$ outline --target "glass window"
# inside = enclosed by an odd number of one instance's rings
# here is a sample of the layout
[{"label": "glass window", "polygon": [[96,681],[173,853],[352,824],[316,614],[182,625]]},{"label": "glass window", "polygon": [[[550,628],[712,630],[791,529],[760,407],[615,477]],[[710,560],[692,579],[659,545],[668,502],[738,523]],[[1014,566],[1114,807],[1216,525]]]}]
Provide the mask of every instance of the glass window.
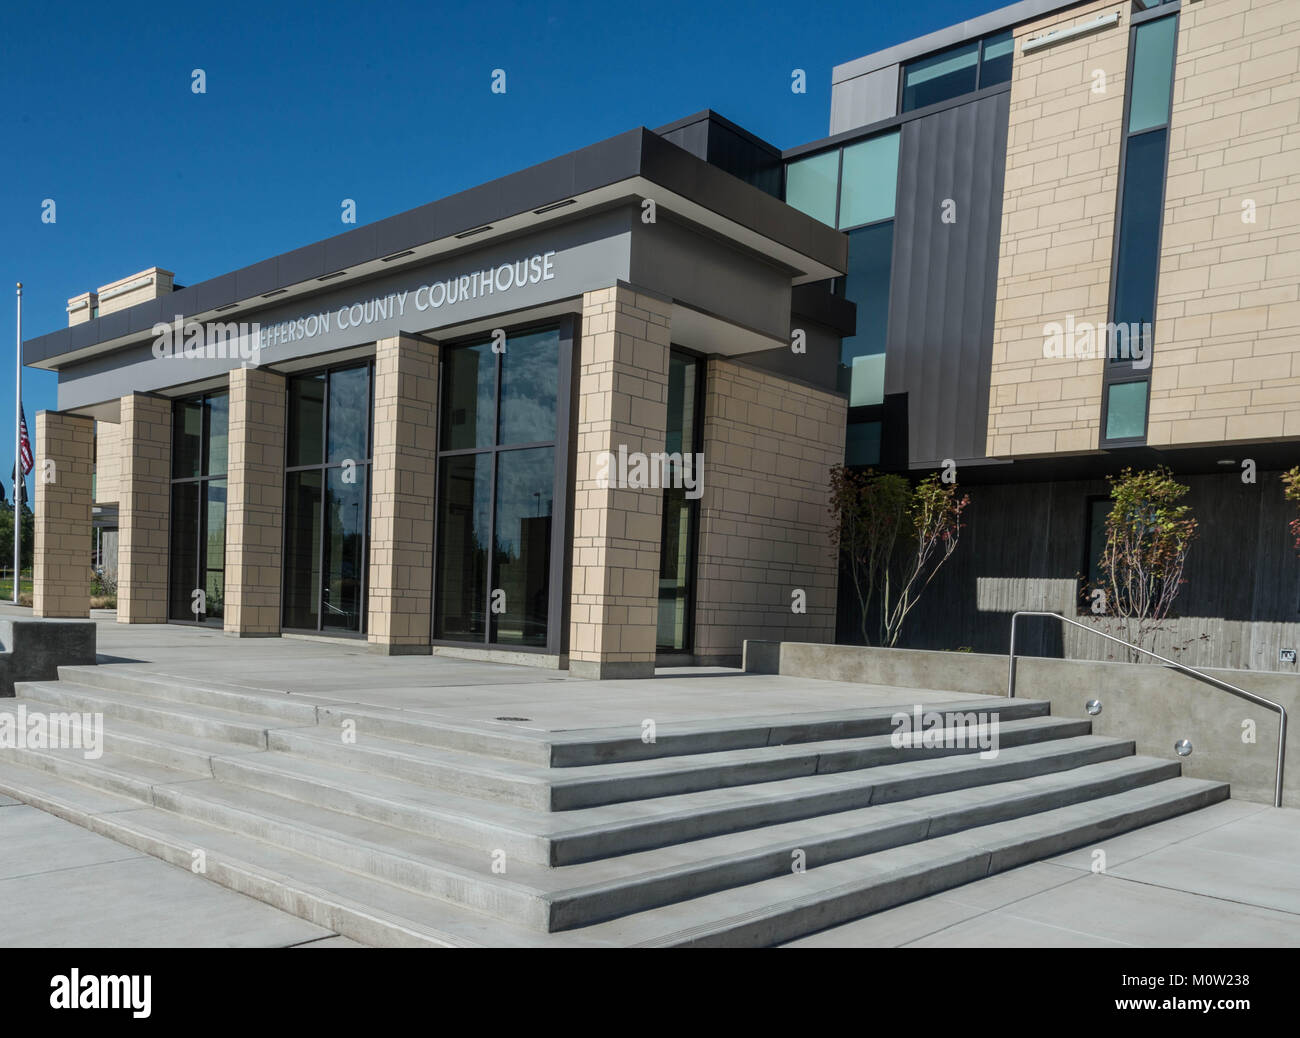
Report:
[{"label": "glass window", "polygon": [[490,342],[445,348],[442,363],[443,425],[439,451],[434,638],[542,648],[552,645],[560,617],[552,615],[550,568],[554,544],[556,441],[560,426],[558,407],[563,335],[559,327],[509,336],[502,354],[493,353]]},{"label": "glass window", "polygon": [[443,369],[445,384],[442,414],[442,450],[482,448],[492,444],[495,424],[496,358],[489,342],[472,346],[455,348],[449,351]]},{"label": "glass window", "polygon": [[981,89],[997,84],[1010,81],[1011,76],[1014,42],[1011,30],[984,38],[982,42],[979,83]]},{"label": "glass window", "polygon": [[173,478],[192,478],[201,475],[203,408],[201,400],[178,401],[173,405],[172,468]]},{"label": "glass window", "polygon": [[1147,394],[1147,381],[1135,381],[1111,384],[1108,388],[1108,402],[1106,428],[1106,440],[1141,438],[1145,433]]},{"label": "glass window", "polygon": [[882,421],[867,421],[865,422],[850,422],[847,428],[845,464],[851,466],[879,465],[880,458]]},{"label": "glass window", "polygon": [[205,398],[204,402],[208,427],[208,436],[204,462],[204,474],[214,476],[227,474],[228,457],[229,396],[225,394],[217,396]]},{"label": "glass window", "polygon": [[369,519],[369,471],[373,392],[373,369],[369,362],[291,378],[289,388],[289,466],[285,486],[285,553],[283,563],[283,626],[290,629],[333,630],[360,633],[365,629]]},{"label": "glass window", "polygon": [[199,567],[198,556],[200,529],[200,482],[172,483],[171,492],[171,508],[169,586],[169,618],[179,620],[197,620],[202,618],[202,609],[195,610],[196,601],[193,592],[199,586],[196,582]]},{"label": "glass window", "polygon": [[492,454],[486,452],[443,459],[438,490],[437,617],[434,636],[449,639],[482,640],[484,636],[487,601],[487,561],[490,532],[489,511],[491,496]]},{"label": "glass window", "polygon": [[558,330],[550,330],[509,338],[501,362],[501,388],[499,442],[505,444],[555,441],[556,436],[556,410],[559,344]]},{"label": "glass window", "polygon": [[849,394],[849,406],[864,406],[882,403],[894,224],[887,222],[850,232],[849,267],[844,283],[844,295],[857,306],[856,334],[842,339],[840,378],[840,390]]},{"label": "glass window", "polygon": [[[688,651],[692,648],[691,611],[693,596],[691,550],[698,520],[698,497],[688,497],[688,483],[698,487],[701,474],[694,469],[694,458],[689,462],[691,469],[686,471],[687,459],[682,457],[682,478],[669,480],[663,492],[657,631],[657,648],[662,651]],[[696,454],[698,446],[699,417],[697,409],[699,379],[703,376],[703,364],[697,357],[674,350],[670,355],[666,449],[669,454]]]},{"label": "glass window", "polygon": [[904,81],[902,111],[907,112],[972,92],[976,89],[979,52],[979,41],[975,40],[909,63],[904,68]]},{"label": "glass window", "polygon": [[836,196],[839,171],[839,150],[835,150],[788,163],[786,174],[786,203],[833,228],[836,221]]},{"label": "glass window", "polygon": [[899,140],[899,131],[893,131],[844,148],[839,217],[839,227],[843,229],[893,218],[895,209]]},{"label": "glass window", "polygon": [[494,643],[542,646],[547,642],[550,557],[553,507],[555,449],[549,447],[500,452],[498,459],[491,587],[499,600],[491,615]]},{"label": "glass window", "polygon": [[1106,538],[1106,522],[1113,504],[1110,499],[1100,498],[1089,501],[1089,524],[1086,593],[1094,588],[1101,587],[1104,579],[1101,563],[1105,548]]},{"label": "glass window", "polygon": [[286,482],[284,584],[284,627],[315,630],[319,628],[320,568],[317,562],[321,553],[321,510],[323,477],[320,468],[287,473]]},{"label": "glass window", "polygon": [[[1112,321],[1117,324],[1136,325],[1148,352],[1151,346],[1149,331],[1154,325],[1159,257],[1159,242],[1162,221],[1166,130],[1162,129],[1133,137],[1128,142],[1125,164],[1121,219],[1117,246],[1115,303]],[[1116,352],[1115,361],[1129,360]]]},{"label": "glass window", "polygon": [[364,459],[369,456],[368,445],[370,401],[370,367],[365,366],[329,372],[328,384],[328,461],[333,464]]},{"label": "glass window", "polygon": [[325,374],[294,377],[289,384],[289,439],[288,466],[319,464],[323,459],[323,425],[325,394]]},{"label": "glass window", "polygon": [[1171,88],[1176,39],[1176,18],[1172,16],[1139,25],[1135,30],[1134,54],[1128,132],[1132,133],[1169,123]]}]

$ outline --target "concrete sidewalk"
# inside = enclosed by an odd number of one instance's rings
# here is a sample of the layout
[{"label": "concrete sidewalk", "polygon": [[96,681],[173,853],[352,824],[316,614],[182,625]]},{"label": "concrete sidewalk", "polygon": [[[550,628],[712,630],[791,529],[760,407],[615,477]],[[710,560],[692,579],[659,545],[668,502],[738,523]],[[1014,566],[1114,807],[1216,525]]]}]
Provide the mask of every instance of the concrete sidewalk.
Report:
[{"label": "concrete sidewalk", "polygon": [[[1300,811],[1230,800],[1108,841],[979,881],[791,942],[787,947],[1300,947]],[[1104,852],[1105,871],[1094,871],[1097,851]]]}]

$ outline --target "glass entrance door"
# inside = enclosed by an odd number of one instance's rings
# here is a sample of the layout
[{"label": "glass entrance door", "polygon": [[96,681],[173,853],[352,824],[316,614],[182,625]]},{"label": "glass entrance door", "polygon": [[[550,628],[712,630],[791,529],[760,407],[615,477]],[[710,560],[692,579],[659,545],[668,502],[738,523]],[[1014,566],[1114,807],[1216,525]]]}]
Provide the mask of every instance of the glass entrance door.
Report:
[{"label": "glass entrance door", "polygon": [[294,377],[289,384],[289,422],[285,500],[283,626],[287,629],[363,634],[365,628],[372,404],[372,368],[369,363]]}]

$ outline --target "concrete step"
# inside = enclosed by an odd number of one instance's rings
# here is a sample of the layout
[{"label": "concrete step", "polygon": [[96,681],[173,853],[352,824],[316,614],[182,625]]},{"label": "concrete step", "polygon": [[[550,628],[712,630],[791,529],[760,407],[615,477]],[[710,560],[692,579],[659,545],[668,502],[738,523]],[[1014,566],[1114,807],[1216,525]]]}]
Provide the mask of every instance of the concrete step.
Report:
[{"label": "concrete step", "polygon": [[[660,862],[662,869],[610,875],[611,864],[550,870],[508,866],[509,877],[494,876],[479,863],[458,863],[467,894],[497,918],[400,890],[436,869],[446,883],[455,879],[457,863],[420,857],[415,871],[401,872],[398,885],[375,874],[372,851],[388,862],[399,855],[389,848],[368,848],[355,830],[335,834],[363,861],[364,876],[334,860],[321,861],[260,828],[225,831],[190,812],[177,816],[178,800],[210,785],[204,782],[155,791],[170,810],[130,809],[130,801],[0,760],[0,790],[184,867],[202,850],[209,877],[365,942],[440,944],[537,944],[537,936],[517,928],[521,918],[540,931],[538,909],[552,929],[583,928],[547,939],[581,944],[746,945],[779,943],[859,916],[1214,802],[1228,793],[1223,785],[1166,777],[1177,763],[1128,759],[1091,766],[1085,781],[1068,784],[1061,775],[1005,785],[1007,820],[989,821],[993,807],[973,790],[941,795],[908,811],[896,805],[855,813],[814,820],[821,825],[768,828],[749,847],[727,840],[724,877],[706,851],[689,861]],[[1092,799],[1034,813],[1054,796],[1069,790]],[[806,872],[790,873],[791,847],[806,854]],[[542,891],[528,885],[539,875],[565,877]],[[986,823],[954,834],[923,837],[963,824],[964,820]],[[319,818],[287,823],[308,835]],[[262,823],[244,799],[238,814]],[[527,906],[524,916],[506,911],[509,904]],[[634,910],[643,901],[654,909]]]},{"label": "concrete step", "polygon": [[[472,848],[272,794],[202,779],[159,785],[150,765],[145,780],[149,804],[191,819],[233,831],[482,912],[542,930],[566,929],[783,874],[797,853],[812,867],[968,827],[1091,799],[1178,775],[1178,763],[1129,757],[975,790],[959,790],[884,806],[824,814],[557,869],[514,861],[493,847]],[[21,762],[62,754],[68,778],[92,766],[66,751],[28,751]]]},{"label": "concrete step", "polygon": [[[552,767],[568,767],[622,762],[720,751],[858,738],[891,733],[896,726],[894,719],[900,711],[896,706],[852,711],[819,712],[718,719],[688,722],[667,722],[657,726],[655,743],[643,742],[641,726],[549,732],[551,753],[549,763]],[[923,709],[944,714],[979,712],[997,713],[1002,722],[1049,715],[1051,705],[1046,701],[986,696],[969,696],[963,699],[928,702]]]},{"label": "concrete step", "polygon": [[219,779],[477,847],[504,848],[510,856],[540,864],[568,865],[774,823],[1053,772],[1132,755],[1133,743],[1089,735],[1005,749],[996,759],[984,760],[974,754],[897,764],[846,773],[819,775],[548,814],[464,797],[291,754],[275,752],[212,760],[212,775]]},{"label": "concrete step", "polygon": [[[733,786],[749,785],[807,775],[842,772],[907,761],[977,752],[976,747],[894,747],[887,735],[695,754],[685,756],[553,769],[509,761],[484,762],[438,749],[374,737],[348,744],[323,728],[275,729],[267,737],[270,749],[311,757],[321,761],[470,796],[541,810],[562,811]],[[1090,722],[1080,720],[1032,717],[999,725],[1000,747],[1007,748],[1089,734]]]},{"label": "concrete step", "polygon": [[246,746],[266,748],[268,726],[293,724],[289,722],[196,704],[170,704],[133,693],[88,688],[62,681],[50,682],[24,682],[18,693],[26,699],[37,700],[59,710],[103,714],[108,719],[121,720],[181,734]]},{"label": "concrete step", "polygon": [[759,882],[737,890],[719,892],[588,927],[581,932],[585,940],[622,946],[665,947],[770,947],[886,909],[1213,804],[1229,797],[1226,784],[1178,777],[1095,800],[980,827]]},{"label": "concrete step", "polygon": [[194,872],[197,850],[203,850],[203,876],[215,882],[368,945],[388,947],[524,947],[587,943],[578,938],[543,934],[513,926],[322,861],[135,802],[51,774],[0,760],[0,791],[134,849]]},{"label": "concrete step", "polygon": [[208,707],[252,716],[304,724],[317,724],[317,703],[312,699],[267,689],[256,689],[195,683],[190,679],[174,678],[151,671],[134,671],[122,665],[92,665],[58,667],[59,683],[94,690],[128,693],[169,704]]}]

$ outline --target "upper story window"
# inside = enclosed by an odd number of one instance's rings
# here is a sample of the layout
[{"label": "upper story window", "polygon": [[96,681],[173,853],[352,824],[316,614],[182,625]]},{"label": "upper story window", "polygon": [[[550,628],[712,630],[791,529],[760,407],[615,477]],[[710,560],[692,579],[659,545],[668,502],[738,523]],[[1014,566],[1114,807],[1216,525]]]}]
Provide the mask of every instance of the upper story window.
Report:
[{"label": "upper story window", "polygon": [[787,203],[828,225],[843,230],[892,219],[894,214],[899,150],[899,130],[891,130],[844,146],[790,162],[787,167],[785,199]]},{"label": "upper story window", "polygon": [[1010,29],[978,40],[973,40],[908,63],[904,66],[901,112],[907,112],[941,102],[997,84],[1009,81],[1014,43]]}]

